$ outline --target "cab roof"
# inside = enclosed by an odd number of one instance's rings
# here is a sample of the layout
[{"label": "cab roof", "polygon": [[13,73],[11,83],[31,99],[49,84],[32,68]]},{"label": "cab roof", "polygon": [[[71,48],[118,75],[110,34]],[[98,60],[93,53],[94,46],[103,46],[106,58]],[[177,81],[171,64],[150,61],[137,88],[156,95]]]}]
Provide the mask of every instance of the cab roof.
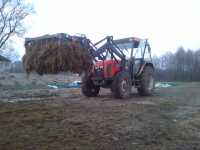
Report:
[{"label": "cab roof", "polygon": [[137,48],[139,45],[140,41],[144,40],[145,39],[141,39],[136,37],[128,37],[130,38],[125,38],[121,39],[113,40],[116,45],[118,45],[118,47],[124,47],[124,46],[128,48]]}]

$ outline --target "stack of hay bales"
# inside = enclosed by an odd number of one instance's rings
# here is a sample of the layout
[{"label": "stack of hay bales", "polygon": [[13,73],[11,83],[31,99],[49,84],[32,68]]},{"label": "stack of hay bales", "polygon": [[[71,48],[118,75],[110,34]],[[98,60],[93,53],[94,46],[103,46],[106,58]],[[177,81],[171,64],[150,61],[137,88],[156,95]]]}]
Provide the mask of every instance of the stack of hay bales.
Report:
[{"label": "stack of hay bales", "polygon": [[23,61],[24,67],[27,73],[35,72],[41,75],[44,74],[55,74],[61,72],[65,72],[69,71],[75,73],[81,73],[91,68],[92,64],[92,60],[91,58],[88,50],[89,46],[88,40],[84,37],[75,37],[69,36],[65,34],[56,34],[54,35],[47,35],[40,37],[34,38],[30,38],[26,39],[25,44],[26,53],[25,54],[23,58]]}]

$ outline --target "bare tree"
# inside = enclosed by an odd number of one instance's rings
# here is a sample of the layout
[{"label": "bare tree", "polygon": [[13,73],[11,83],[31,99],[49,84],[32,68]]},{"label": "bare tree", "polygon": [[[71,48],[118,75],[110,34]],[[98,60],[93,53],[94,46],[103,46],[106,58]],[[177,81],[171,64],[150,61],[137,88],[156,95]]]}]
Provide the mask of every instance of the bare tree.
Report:
[{"label": "bare tree", "polygon": [[25,29],[23,25],[23,20],[29,15],[33,12],[33,7],[29,4],[25,3],[25,1],[23,0],[0,0],[0,50],[12,36],[17,35],[19,36],[24,34],[25,33]]}]

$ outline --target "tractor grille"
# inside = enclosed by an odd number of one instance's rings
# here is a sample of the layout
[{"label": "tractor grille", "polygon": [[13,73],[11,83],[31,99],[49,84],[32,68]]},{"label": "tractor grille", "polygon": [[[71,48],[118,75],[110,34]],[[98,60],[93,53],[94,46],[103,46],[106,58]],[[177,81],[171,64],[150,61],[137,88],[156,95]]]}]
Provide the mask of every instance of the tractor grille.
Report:
[{"label": "tractor grille", "polygon": [[104,76],[104,72],[103,68],[99,68],[95,69],[95,73],[94,71],[96,77],[101,78],[105,77]]},{"label": "tractor grille", "polygon": [[111,64],[108,64],[107,67],[106,71],[107,69],[107,77],[111,77]]}]

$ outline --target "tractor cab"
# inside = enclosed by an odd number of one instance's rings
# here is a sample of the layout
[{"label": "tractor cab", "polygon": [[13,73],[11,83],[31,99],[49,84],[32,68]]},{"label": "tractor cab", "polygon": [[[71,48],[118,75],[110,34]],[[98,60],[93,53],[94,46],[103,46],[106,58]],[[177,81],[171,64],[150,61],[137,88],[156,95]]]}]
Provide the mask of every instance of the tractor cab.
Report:
[{"label": "tractor cab", "polygon": [[115,40],[115,42],[120,49],[122,50],[126,57],[127,62],[127,66],[128,66],[131,73],[131,77],[132,79],[140,74],[141,68],[145,63],[150,63],[150,65],[152,61],[151,54],[151,48],[149,44],[147,39],[141,39],[133,37],[131,38],[122,39],[118,40]]}]

